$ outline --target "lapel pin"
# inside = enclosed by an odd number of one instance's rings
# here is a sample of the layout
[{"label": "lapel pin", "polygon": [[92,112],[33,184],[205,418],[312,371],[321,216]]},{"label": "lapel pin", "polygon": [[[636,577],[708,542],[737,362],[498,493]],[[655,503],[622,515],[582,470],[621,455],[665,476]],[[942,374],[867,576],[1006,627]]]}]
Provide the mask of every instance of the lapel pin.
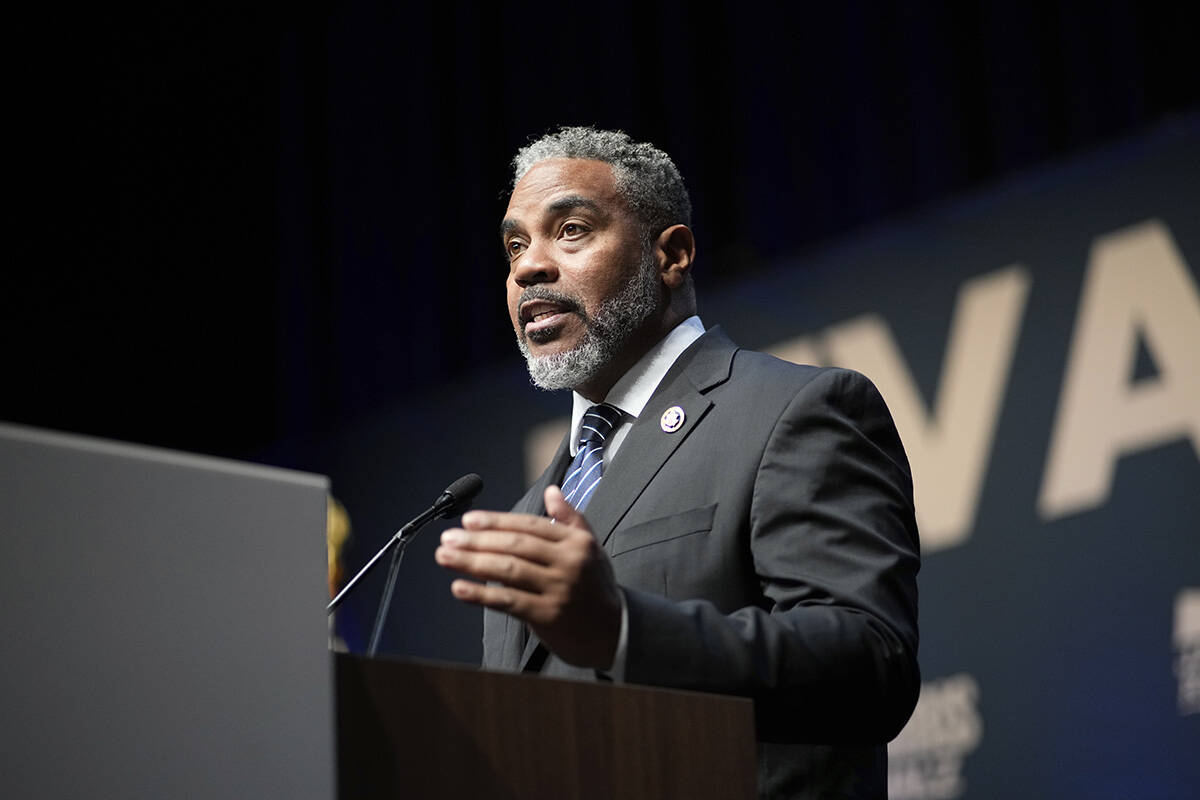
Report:
[{"label": "lapel pin", "polygon": [[663,413],[660,419],[660,426],[663,432],[668,433],[673,433],[681,428],[685,420],[685,414],[683,409],[679,406],[672,406]]}]

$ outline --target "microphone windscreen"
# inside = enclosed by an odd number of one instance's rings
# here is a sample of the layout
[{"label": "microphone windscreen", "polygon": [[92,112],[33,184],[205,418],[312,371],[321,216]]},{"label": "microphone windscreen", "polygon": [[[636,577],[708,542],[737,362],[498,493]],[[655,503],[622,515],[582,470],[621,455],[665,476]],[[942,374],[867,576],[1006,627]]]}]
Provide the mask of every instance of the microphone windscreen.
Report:
[{"label": "microphone windscreen", "polygon": [[469,509],[475,497],[482,491],[483,485],[482,478],[477,474],[471,473],[461,477],[448,486],[444,492],[443,497],[448,496],[452,504],[442,513],[446,516],[456,516]]}]

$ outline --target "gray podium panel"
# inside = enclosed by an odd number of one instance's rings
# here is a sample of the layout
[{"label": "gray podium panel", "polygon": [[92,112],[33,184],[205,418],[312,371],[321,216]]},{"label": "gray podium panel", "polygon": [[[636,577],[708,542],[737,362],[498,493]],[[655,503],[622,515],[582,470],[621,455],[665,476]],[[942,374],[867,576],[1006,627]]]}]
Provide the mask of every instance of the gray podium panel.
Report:
[{"label": "gray podium panel", "polygon": [[326,623],[325,477],[0,424],[0,551],[3,630],[0,790],[7,797],[212,797],[329,798],[333,796],[332,685]]}]

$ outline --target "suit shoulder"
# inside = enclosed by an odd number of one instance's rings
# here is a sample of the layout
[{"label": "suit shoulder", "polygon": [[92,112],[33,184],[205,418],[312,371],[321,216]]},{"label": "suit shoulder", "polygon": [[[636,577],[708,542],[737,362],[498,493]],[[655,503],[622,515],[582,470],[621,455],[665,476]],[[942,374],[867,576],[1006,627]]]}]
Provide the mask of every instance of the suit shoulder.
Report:
[{"label": "suit shoulder", "polygon": [[828,387],[833,390],[877,391],[872,381],[861,373],[848,368],[819,366],[793,363],[759,351],[739,349],[735,356],[732,375],[736,378],[757,378],[779,382],[798,390],[810,384]]},{"label": "suit shoulder", "polygon": [[889,425],[895,426],[891,413],[881,392],[867,376],[853,369],[796,364],[756,351],[738,350],[731,373],[730,388],[739,394],[753,393],[754,401],[760,408],[797,409],[835,408],[854,417],[885,419]]}]

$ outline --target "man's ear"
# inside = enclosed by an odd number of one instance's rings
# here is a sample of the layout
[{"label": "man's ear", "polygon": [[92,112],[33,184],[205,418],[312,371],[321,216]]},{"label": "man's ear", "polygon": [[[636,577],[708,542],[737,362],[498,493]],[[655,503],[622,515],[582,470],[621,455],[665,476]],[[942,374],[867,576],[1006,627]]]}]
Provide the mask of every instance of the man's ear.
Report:
[{"label": "man's ear", "polygon": [[693,234],[689,228],[682,224],[676,224],[665,229],[658,237],[655,248],[657,256],[660,275],[665,285],[673,291],[684,287],[695,257],[695,247]]}]

